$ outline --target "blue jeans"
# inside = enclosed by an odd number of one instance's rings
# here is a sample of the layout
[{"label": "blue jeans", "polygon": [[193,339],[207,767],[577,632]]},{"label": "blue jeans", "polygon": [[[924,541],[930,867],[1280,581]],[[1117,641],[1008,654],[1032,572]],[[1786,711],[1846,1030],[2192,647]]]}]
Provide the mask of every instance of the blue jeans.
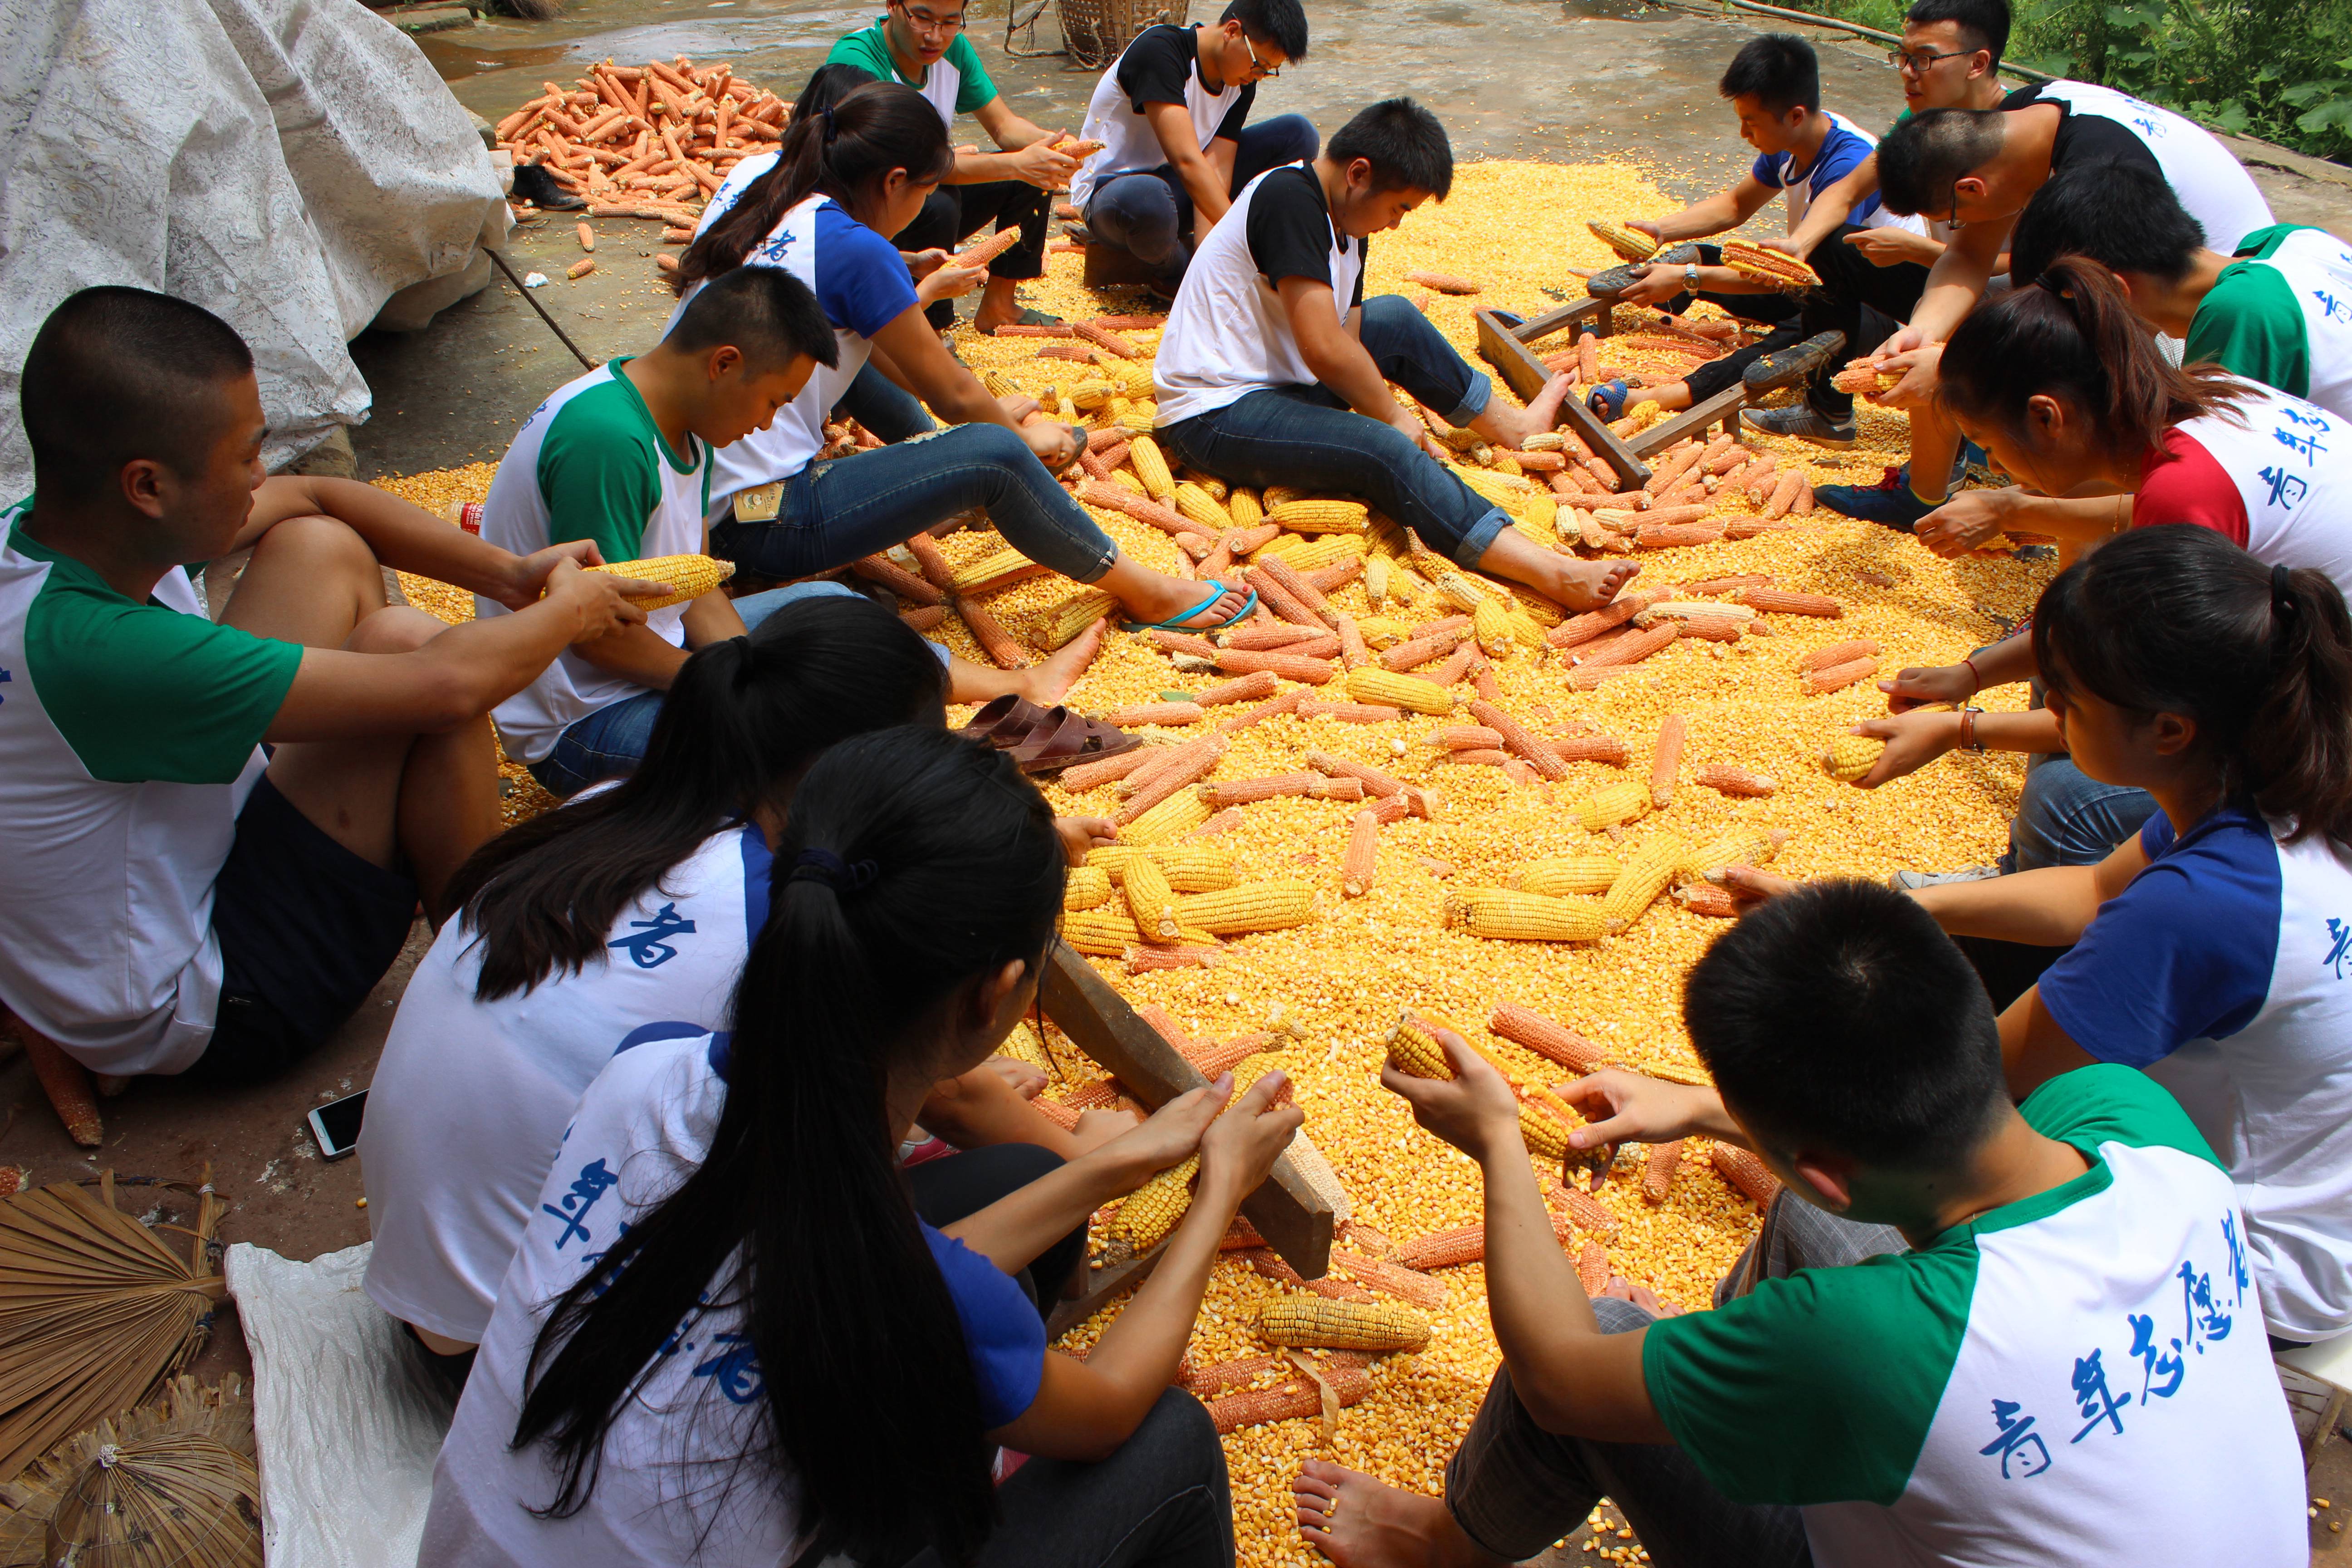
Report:
[{"label": "blue jeans", "polygon": [[[547,757],[527,765],[533,777],[553,795],[566,798],[598,780],[625,776],[634,772],[646,755],[665,694],[648,689],[595,710],[566,727]],[[856,596],[855,591],[835,582],[819,581],[794,584],[734,600],[734,605],[748,630],[792,603],[824,595]],[[943,662],[950,656],[946,647],[934,644]]]},{"label": "blue jeans", "polygon": [[[1473,491],[1396,428],[1354,413],[1342,398],[1318,384],[1256,390],[1224,406],[1158,430],[1161,444],[1188,466],[1234,483],[1255,486],[1276,483],[1360,497],[1463,565],[1475,565],[1510,521],[1502,510]],[[1384,376],[1459,425],[1478,416],[1491,398],[1491,381],[1467,364],[1428,319],[1400,296],[1381,296],[1364,302],[1360,339]]]},{"label": "blue jeans", "polygon": [[938,428],[919,399],[889,379],[869,362],[855,377],[834,408],[834,416],[852,418],[884,443],[896,443]]},{"label": "blue jeans", "polygon": [[973,423],[910,437],[895,444],[808,466],[786,481],[782,508],[775,522],[745,524],[730,516],[711,530],[711,553],[774,578],[805,578],[887,548],[967,509],[983,507],[1006,542],[1031,559],[1083,584],[1099,578],[1117,560],[1117,545],[1053,478],[1020,437],[1000,425]]},{"label": "blue jeans", "polygon": [[[1092,192],[1084,217],[1089,235],[1128,251],[1171,280],[1181,276],[1190,262],[1194,218],[1192,199],[1171,164],[1115,175]],[[1251,179],[1274,168],[1316,157],[1320,139],[1311,121],[1293,113],[1245,127],[1239,137],[1230,194],[1237,195]]]},{"label": "blue jeans", "polygon": [[2158,807],[2153,795],[2137,788],[2104,784],[2083,773],[2064,752],[2032,756],[2018,813],[2011,824],[2011,847],[2000,862],[2003,872],[2096,864],[2138,831]]}]

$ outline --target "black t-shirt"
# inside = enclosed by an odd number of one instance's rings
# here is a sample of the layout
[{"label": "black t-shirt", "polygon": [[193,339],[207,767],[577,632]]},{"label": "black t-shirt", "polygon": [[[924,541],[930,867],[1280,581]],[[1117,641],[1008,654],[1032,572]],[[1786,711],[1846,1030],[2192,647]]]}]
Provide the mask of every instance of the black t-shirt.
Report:
[{"label": "black t-shirt", "polygon": [[[1116,76],[1136,113],[1142,114],[1148,102],[1185,104],[1187,83],[1198,80],[1197,25],[1183,26],[1162,24],[1147,29],[1131,42],[1116,65]],[[1248,118],[1255,92],[1255,84],[1244,85],[1215,131],[1213,137],[1236,141]],[[1202,93],[1215,97],[1201,82]]]},{"label": "black t-shirt", "polygon": [[2095,114],[2077,114],[2063,100],[2042,97],[2045,84],[2035,83],[2006,95],[2000,107],[2005,112],[2044,104],[2057,110],[2062,116],[2051,151],[2052,174],[2080,164],[2131,163],[2164,178],[2166,172],[2145,141],[2124,123]]},{"label": "black t-shirt", "polygon": [[[1336,234],[1321,185],[1310,166],[1294,165],[1274,170],[1264,178],[1251,202],[1246,220],[1245,236],[1253,263],[1271,286],[1295,275],[1330,284],[1332,250],[1346,255],[1349,246],[1365,244]],[[1350,309],[1363,302],[1361,254]]]}]

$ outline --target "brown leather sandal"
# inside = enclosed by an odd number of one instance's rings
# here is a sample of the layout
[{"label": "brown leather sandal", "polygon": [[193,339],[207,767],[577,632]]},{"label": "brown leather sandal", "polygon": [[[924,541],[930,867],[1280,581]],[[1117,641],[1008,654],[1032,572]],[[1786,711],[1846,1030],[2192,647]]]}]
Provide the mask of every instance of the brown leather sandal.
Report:
[{"label": "brown leather sandal", "polygon": [[1034,775],[1057,773],[1073,765],[1121,754],[1143,745],[1141,738],[1090,719],[1063,705],[1045,710],[1044,717],[1020,742],[1006,748],[1024,773]]}]

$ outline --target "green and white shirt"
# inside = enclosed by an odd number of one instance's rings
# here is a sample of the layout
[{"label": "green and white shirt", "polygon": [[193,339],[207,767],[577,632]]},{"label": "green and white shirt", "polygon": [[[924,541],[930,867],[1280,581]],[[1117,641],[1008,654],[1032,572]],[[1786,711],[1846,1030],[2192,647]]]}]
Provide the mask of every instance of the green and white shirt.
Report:
[{"label": "green and white shirt", "polygon": [[0,514],[0,1002],[97,1072],[179,1072],[201,1056],[211,1038],[223,976],[222,952],[211,928],[214,886],[234,839],[236,816],[266,766],[258,744],[292,685],[303,649],[209,621],[183,570],[173,569],[143,605],[121,595],[90,568],[29,538],[21,529],[35,505],[30,497]]},{"label": "green and white shirt", "polygon": [[838,39],[828,53],[826,63],[845,63],[866,70],[881,81],[916,87],[951,129],[957,114],[972,112],[1000,95],[965,31],[957,32],[940,58],[930,66],[920,81],[902,76],[889,48],[884,27],[887,17],[877,17],[870,27]]},{"label": "green and white shirt", "polygon": [[1712,1483],[1735,1501],[1800,1506],[1820,1568],[2091,1563],[2178,1568],[2215,1561],[2213,1531],[2226,1520],[2228,1561],[2238,1568],[2300,1568],[2308,1561],[2301,1455],[2271,1358],[2232,1185],[2177,1101],[2137,1070],[2104,1064],[2060,1075],[2021,1106],[2031,1126],[2081,1151],[2092,1168],[2065,1184],[1950,1228],[1925,1247],[1843,1268],[1801,1271],[1716,1310],[1662,1320],[1646,1330],[1643,1366],[1653,1402],[1678,1443]]},{"label": "green and white shirt", "polygon": [[[481,537],[520,556],[574,540],[593,540],[607,563],[703,552],[711,468],[711,448],[690,436],[683,457],[669,446],[618,358],[558,389],[524,421],[499,468],[484,505]],[[528,763],[545,759],[566,727],[591,713],[648,689],[599,668],[567,647],[534,682],[493,710],[507,752]],[[685,604],[650,611],[646,626],[675,647],[683,647]],[[477,595],[478,616],[509,614],[504,605]]]},{"label": "green and white shirt", "polygon": [[2185,358],[2210,363],[2347,417],[2352,417],[2352,247],[2316,226],[2278,225],[2252,231],[2238,242],[2234,263],[2225,268],[2191,318]]}]

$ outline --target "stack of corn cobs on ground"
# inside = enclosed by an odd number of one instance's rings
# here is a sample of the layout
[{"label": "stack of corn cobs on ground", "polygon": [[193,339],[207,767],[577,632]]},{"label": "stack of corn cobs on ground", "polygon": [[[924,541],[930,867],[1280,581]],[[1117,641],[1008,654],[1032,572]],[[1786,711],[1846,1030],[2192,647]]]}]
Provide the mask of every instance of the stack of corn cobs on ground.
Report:
[{"label": "stack of corn cobs on ground", "polygon": [[518,164],[536,163],[547,169],[558,183],[588,201],[590,216],[657,216],[690,231],[699,207],[740,158],[776,148],[788,118],[789,103],[764,89],[733,77],[728,65],[699,68],[682,55],[672,62],[652,61],[642,67],[601,62],[570,89],[544,82],[542,94],[499,121],[495,134]]}]

